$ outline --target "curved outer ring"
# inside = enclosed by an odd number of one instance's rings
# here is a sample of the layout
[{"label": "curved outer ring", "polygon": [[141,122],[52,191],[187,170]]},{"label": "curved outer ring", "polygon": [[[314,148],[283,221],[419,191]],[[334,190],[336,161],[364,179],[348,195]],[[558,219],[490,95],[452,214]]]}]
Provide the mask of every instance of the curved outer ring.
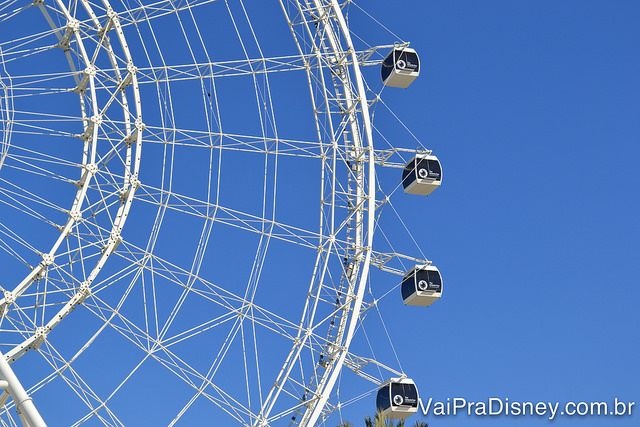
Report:
[{"label": "curved outer ring", "polygon": [[[31,336],[5,354],[7,361],[11,364],[29,350],[38,348],[54,328],[79,304],[90,294],[91,284],[121,240],[120,236],[130,210],[135,191],[139,185],[138,176],[140,164],[142,136],[143,129],[140,94],[135,67],[118,17],[107,0],[102,0],[108,16],[107,24],[103,27],[88,0],[80,0],[102,40],[102,46],[108,54],[118,82],[112,98],[104,108],[106,109],[116,95],[120,92],[124,118],[124,132],[125,136],[121,142],[127,146],[124,175],[122,184],[121,203],[114,218],[109,238],[104,243],[100,256],[83,283],[79,286],[66,304],[43,326],[37,328]],[[56,253],[67,237],[71,235],[73,226],[82,220],[82,206],[92,179],[99,170],[96,164],[98,137],[98,132],[103,117],[97,114],[88,118],[83,96],[83,91],[90,90],[93,112],[100,112],[96,94],[96,69],[92,62],[92,56],[87,53],[79,29],[79,23],[72,15],[61,0],[56,0],[55,4],[68,21],[63,34],[58,29],[42,2],[35,2],[42,12],[60,41],[59,47],[64,49],[70,38],[74,37],[86,68],[82,74],[82,79],[78,78],[71,56],[67,47],[65,54],[77,84],[76,90],[79,94],[84,130],[83,166],[81,176],[76,184],[78,189],[66,223],[62,229],[61,234],[48,252],[41,254],[42,260],[12,291],[5,291],[4,296],[0,301],[0,313],[4,314],[10,305],[26,291],[32,283],[43,277],[50,266],[54,265]],[[127,65],[126,73],[123,77],[106,34],[112,29],[116,31]],[[132,126],[125,88],[131,84],[133,90],[136,118]],[[134,154],[131,147],[134,142],[136,146]]]},{"label": "curved outer ring", "polygon": [[[375,167],[372,131],[365,88],[358,62],[357,55],[350,37],[349,30],[337,0],[306,0],[313,5],[301,5],[302,1],[296,1],[300,15],[310,14],[311,20],[304,19],[308,26],[311,21],[322,25],[330,45],[323,50],[344,70],[346,75],[339,81],[345,98],[347,119],[354,137],[353,143],[356,157],[360,158],[362,163],[358,164],[356,201],[351,209],[352,215],[356,218],[355,241],[356,258],[353,273],[348,276],[349,286],[344,305],[340,310],[339,331],[334,342],[328,344],[333,350],[329,363],[324,368],[321,375],[317,375],[314,381],[317,385],[298,407],[297,412],[303,415],[298,425],[307,426],[315,425],[323,415],[323,411],[344,364],[359,318],[371,261],[375,215]],[[274,385],[264,402],[261,412],[254,425],[269,425],[271,411],[304,347],[310,346],[309,341],[312,335],[313,319],[320,295],[321,286],[315,288],[312,282],[303,314],[299,333]],[[364,131],[365,147],[357,124],[358,108],[360,108]],[[353,91],[349,77],[348,65],[352,66],[351,73],[356,79],[357,95]],[[323,271],[319,275],[317,269],[327,269],[327,264],[319,268],[317,260],[313,278],[319,276],[322,283]],[[340,35],[348,47],[345,52],[340,43]],[[364,165],[367,161],[369,165],[365,172]],[[329,249],[333,246],[329,237]],[[305,321],[307,315],[311,320]],[[339,27],[337,32],[333,26]],[[366,229],[364,219],[366,215]]]},{"label": "curved outer ring", "polygon": [[[331,0],[330,7],[338,23],[350,55],[358,92],[357,102],[360,106],[367,146],[368,156],[368,192],[364,197],[367,202],[367,220],[366,245],[362,247],[364,258],[361,267],[361,272],[349,321],[347,334],[340,348],[338,359],[332,369],[326,369],[323,381],[319,384],[325,384],[318,391],[319,398],[307,409],[302,420],[302,425],[315,425],[321,414],[343,366],[358,321],[369,272],[373,242],[375,211],[375,159],[373,145],[372,129],[366,96],[366,92],[357,57],[344,16],[337,0]],[[320,0],[314,0],[316,7],[321,8]],[[357,207],[364,210],[364,204],[358,203]],[[364,188],[364,182],[358,182],[359,188]],[[355,109],[353,109],[351,114],[355,114]],[[350,311],[344,311],[346,316]]]},{"label": "curved outer ring", "polygon": [[[13,119],[12,102],[12,95],[11,79],[9,75],[8,79],[9,83],[7,86],[2,80],[2,76],[0,73],[0,115],[2,118],[2,129],[0,129],[2,136],[0,139],[0,170],[1,170],[10,145]],[[0,58],[4,62],[1,49],[0,50]]]}]

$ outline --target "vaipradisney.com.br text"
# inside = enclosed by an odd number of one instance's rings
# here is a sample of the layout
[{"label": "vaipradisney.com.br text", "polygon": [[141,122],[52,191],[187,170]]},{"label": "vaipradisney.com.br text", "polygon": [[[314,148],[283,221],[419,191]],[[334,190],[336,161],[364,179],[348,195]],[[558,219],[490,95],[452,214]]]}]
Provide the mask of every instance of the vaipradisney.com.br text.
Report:
[{"label": "vaipradisney.com.br text", "polygon": [[427,400],[419,399],[420,409],[425,416],[454,416],[458,415],[479,416],[530,416],[547,417],[550,421],[559,416],[631,416],[635,402],[622,401],[616,398],[611,402],[570,402],[563,403],[557,402],[541,402],[512,401],[507,398],[492,397],[485,401],[467,401],[464,397],[449,398],[445,401],[436,401],[431,398]]}]

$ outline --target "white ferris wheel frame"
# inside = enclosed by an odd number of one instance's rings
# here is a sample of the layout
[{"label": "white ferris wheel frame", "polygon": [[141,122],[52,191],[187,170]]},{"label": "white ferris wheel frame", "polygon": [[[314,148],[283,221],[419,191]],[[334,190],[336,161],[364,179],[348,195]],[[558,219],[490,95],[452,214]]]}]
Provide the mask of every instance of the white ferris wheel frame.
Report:
[{"label": "white ferris wheel frame", "polygon": [[[379,380],[358,371],[358,361],[348,352],[360,317],[371,264],[384,269],[383,256],[401,256],[376,253],[373,249],[376,208],[376,165],[384,163],[388,154],[376,153],[373,143],[373,134],[366,89],[360,68],[362,59],[354,46],[341,6],[337,0],[289,0],[298,12],[297,21],[288,15],[284,0],[279,0],[305,67],[317,123],[319,112],[313,92],[315,86],[320,86],[325,99],[320,101],[328,104],[327,94],[335,92],[334,102],[340,107],[341,125],[330,125],[334,130],[341,126],[342,132],[330,142],[336,151],[340,137],[349,148],[350,177],[348,221],[352,222],[351,235],[341,244],[348,249],[345,254],[344,289],[340,289],[342,299],[336,308],[337,323],[335,334],[317,351],[325,357],[323,365],[318,365],[298,405],[285,413],[272,414],[274,407],[303,351],[313,348],[309,341],[315,333],[314,315],[324,286],[323,279],[328,267],[328,255],[338,253],[336,238],[335,194],[331,194],[330,213],[331,230],[325,231],[321,221],[318,247],[322,249],[318,254],[297,336],[272,388],[261,405],[260,413],[255,415],[252,425],[263,426],[294,413],[294,424],[314,426],[333,411],[327,404],[343,367],[347,364],[358,374],[377,384]],[[108,54],[118,82],[113,94],[121,93],[125,128],[122,142],[127,148],[127,161],[122,183],[121,202],[101,254],[87,278],[64,306],[42,327],[4,356],[11,363],[30,350],[38,348],[47,336],[67,315],[91,294],[91,284],[122,240],[121,234],[137,189],[141,184],[138,178],[141,161],[144,126],[142,121],[141,98],[137,73],[119,17],[106,0],[101,0],[109,18],[107,25],[103,26],[87,0],[79,0],[91,18],[92,24],[102,31],[103,50]],[[97,72],[92,55],[85,51],[79,23],[59,0],[55,3],[68,20],[63,32],[59,31],[41,0],[33,4],[39,7],[64,48],[73,36],[80,48],[85,66],[84,72],[76,72],[71,58],[69,62],[77,84],[82,106],[85,147],[82,175],[77,183],[78,191],[61,235],[48,252],[42,255],[43,261],[12,291],[5,291],[0,308],[5,309],[18,298],[55,263],[56,253],[77,222],[82,220],[82,206],[91,181],[98,171],[96,163],[96,148],[99,139],[100,115],[88,115],[82,103],[86,89],[93,103],[91,111],[100,111],[96,94]],[[110,30],[116,31],[127,66],[119,65],[105,35]],[[131,86],[135,105],[134,124],[129,121],[130,114],[125,90]],[[312,53],[306,52],[299,40],[305,32],[313,42]],[[332,165],[323,167],[323,173],[336,175],[335,158]],[[333,91],[325,80],[326,70],[332,77]],[[397,375],[404,375],[375,361],[377,365]],[[335,112],[328,108],[327,116],[330,123]],[[317,61],[317,68],[309,67],[309,60]],[[318,138],[322,145],[324,138],[318,127]],[[393,274],[402,273],[388,268]],[[323,163],[329,163],[331,159],[324,159]]]}]

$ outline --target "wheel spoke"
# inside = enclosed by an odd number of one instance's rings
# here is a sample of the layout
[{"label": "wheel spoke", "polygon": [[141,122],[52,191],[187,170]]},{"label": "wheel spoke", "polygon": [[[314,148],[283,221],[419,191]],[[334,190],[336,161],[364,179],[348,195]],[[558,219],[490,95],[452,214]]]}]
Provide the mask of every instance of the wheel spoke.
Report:
[{"label": "wheel spoke", "polygon": [[[368,45],[347,27],[341,2],[330,0],[281,0],[258,5],[248,2],[203,0],[131,2],[99,0],[35,1],[28,5],[11,1],[0,2],[0,21],[4,31],[0,43],[0,109],[2,128],[0,159],[0,292],[0,349],[15,369],[30,369],[23,382],[46,419],[57,404],[66,408],[59,423],[74,425],[196,424],[215,415],[221,424],[260,426],[291,420],[292,425],[318,425],[342,406],[367,397],[371,386],[403,372],[378,304],[398,289],[398,277],[415,264],[429,263],[408,230],[404,238],[418,255],[395,252],[395,236],[385,235],[387,217],[403,224],[391,198],[401,184],[388,185],[377,175],[380,166],[401,168],[415,151],[393,145],[377,132],[384,148],[375,147],[370,110],[380,100],[364,79],[362,67],[380,66],[386,49],[407,44]],[[370,266],[393,279],[393,285],[372,290]],[[2,424],[15,425],[12,400],[7,400],[0,415]],[[130,409],[132,395],[141,414]]]}]

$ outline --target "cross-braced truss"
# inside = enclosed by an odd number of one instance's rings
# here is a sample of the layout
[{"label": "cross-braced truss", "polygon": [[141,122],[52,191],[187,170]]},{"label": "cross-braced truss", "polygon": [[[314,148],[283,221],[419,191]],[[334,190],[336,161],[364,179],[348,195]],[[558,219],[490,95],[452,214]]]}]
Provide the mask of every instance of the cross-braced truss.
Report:
[{"label": "cross-braced truss", "polygon": [[[0,96],[2,135],[0,150],[0,337],[1,349],[45,417],[56,415],[55,424],[152,425],[219,417],[219,425],[315,425],[371,391],[390,376],[404,376],[397,357],[379,356],[365,326],[368,316],[382,320],[378,303],[392,292],[408,265],[427,262],[422,254],[397,254],[384,233],[383,211],[393,211],[392,198],[400,183],[385,192],[377,179],[378,167],[403,167],[407,149],[385,144],[375,148],[370,108],[381,99],[369,87],[361,69],[379,65],[387,46],[356,46],[345,16],[352,1],[309,0],[269,2],[209,1],[110,2],[106,0],[36,0],[32,3],[8,0],[0,4],[1,41]],[[391,275],[384,290],[372,290],[370,266]],[[14,426],[14,404],[4,393],[1,424]],[[385,337],[381,345],[387,350],[392,344]]]}]

